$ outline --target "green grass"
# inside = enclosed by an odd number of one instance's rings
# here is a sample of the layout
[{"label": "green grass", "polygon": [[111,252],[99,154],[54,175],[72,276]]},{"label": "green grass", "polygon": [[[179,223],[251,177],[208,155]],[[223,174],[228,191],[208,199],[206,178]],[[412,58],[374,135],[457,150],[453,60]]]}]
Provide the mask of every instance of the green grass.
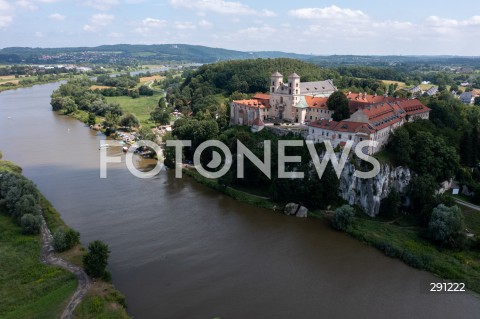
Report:
[{"label": "green grass", "polygon": [[463,280],[469,289],[480,293],[480,252],[467,251],[442,250],[437,247],[419,235],[419,229],[412,227],[400,227],[396,225],[377,221],[362,217],[356,219],[353,226],[348,229],[348,233],[354,237],[382,251],[388,256],[398,258],[413,267],[427,270],[438,275],[443,278],[455,280]]},{"label": "green grass", "polygon": [[460,205],[464,214],[465,218],[465,223],[470,232],[474,233],[476,237],[477,236],[480,237],[480,212],[477,211],[467,207]]},{"label": "green grass", "polygon": [[0,318],[57,318],[63,310],[65,303],[76,288],[77,282],[74,275],[62,269],[43,264],[40,260],[40,236],[26,236],[21,234],[20,227],[14,224],[10,217],[0,212]]},{"label": "green grass", "polygon": [[107,103],[119,103],[122,109],[125,113],[130,113],[134,114],[139,120],[142,125],[151,126],[153,123],[149,120],[150,114],[158,104],[158,102],[163,95],[159,93],[157,93],[152,96],[142,96],[138,98],[134,99],[130,97],[126,96],[106,97]]}]

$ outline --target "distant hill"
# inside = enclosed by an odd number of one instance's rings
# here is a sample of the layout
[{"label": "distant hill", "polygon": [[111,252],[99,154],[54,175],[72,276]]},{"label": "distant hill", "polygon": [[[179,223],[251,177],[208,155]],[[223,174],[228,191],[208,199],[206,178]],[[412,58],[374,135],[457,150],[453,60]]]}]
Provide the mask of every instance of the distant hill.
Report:
[{"label": "distant hill", "polygon": [[262,58],[277,58],[281,57],[305,60],[312,58],[312,55],[307,55],[274,51],[247,52],[193,45],[181,44],[141,45],[117,44],[119,45],[105,45],[94,47],[49,48],[9,47],[0,50],[0,63],[111,63],[119,63],[138,62],[143,63],[169,61],[183,61],[203,63],[209,63],[226,60],[236,60]]}]

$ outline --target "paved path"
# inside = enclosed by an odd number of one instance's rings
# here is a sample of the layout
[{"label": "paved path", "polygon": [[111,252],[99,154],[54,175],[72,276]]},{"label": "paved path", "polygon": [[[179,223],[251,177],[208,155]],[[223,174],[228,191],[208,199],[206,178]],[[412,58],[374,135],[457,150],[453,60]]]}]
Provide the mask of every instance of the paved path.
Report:
[{"label": "paved path", "polygon": [[459,199],[455,199],[455,200],[457,203],[467,207],[475,210],[480,212],[480,206],[475,205],[464,201]]},{"label": "paved path", "polygon": [[76,275],[78,282],[78,286],[61,316],[60,319],[68,319],[73,318],[73,313],[77,305],[82,301],[90,286],[90,280],[88,276],[82,268],[66,261],[56,255],[53,246],[53,237],[42,216],[41,236],[42,246],[41,261],[47,264],[60,267]]}]

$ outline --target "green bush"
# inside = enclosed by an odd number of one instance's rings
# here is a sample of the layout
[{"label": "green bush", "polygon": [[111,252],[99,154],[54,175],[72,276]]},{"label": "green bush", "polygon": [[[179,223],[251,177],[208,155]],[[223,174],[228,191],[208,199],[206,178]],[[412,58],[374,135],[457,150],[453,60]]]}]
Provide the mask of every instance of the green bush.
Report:
[{"label": "green bush", "polygon": [[80,238],[80,234],[76,231],[70,228],[65,229],[61,228],[59,228],[54,234],[53,236],[54,240],[54,247],[57,252],[61,252],[66,251],[72,248],[79,243]]},{"label": "green bush", "polygon": [[38,234],[40,232],[41,224],[41,220],[40,216],[36,216],[32,214],[26,214],[21,217],[21,223],[22,233],[28,235],[34,234]]},{"label": "green bush", "polygon": [[354,208],[348,205],[344,205],[336,209],[332,220],[332,226],[337,230],[345,231],[352,224],[354,217]]}]

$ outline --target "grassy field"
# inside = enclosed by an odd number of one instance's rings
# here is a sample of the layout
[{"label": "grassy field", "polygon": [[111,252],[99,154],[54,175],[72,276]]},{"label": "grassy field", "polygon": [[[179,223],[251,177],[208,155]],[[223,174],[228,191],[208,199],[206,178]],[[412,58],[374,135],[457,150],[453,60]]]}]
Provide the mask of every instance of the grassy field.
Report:
[{"label": "grassy field", "polygon": [[21,234],[20,227],[14,224],[10,217],[0,213],[0,314],[0,318],[8,319],[19,318],[43,318],[47,319],[59,317],[70,296],[76,288],[77,282],[73,274],[61,269],[48,266],[40,262],[40,236],[26,236]]},{"label": "grassy field", "polygon": [[107,103],[119,103],[122,109],[125,113],[131,113],[136,115],[142,125],[152,126],[150,125],[154,124],[149,120],[150,114],[158,104],[158,102],[162,96],[162,94],[155,94],[152,96],[142,96],[138,98],[134,99],[130,97],[126,96],[106,97]]},{"label": "grassy field", "polygon": [[156,75],[152,76],[146,77],[142,77],[139,79],[141,84],[145,84],[144,83],[156,80],[161,80],[165,78],[164,76]]},{"label": "grassy field", "polygon": [[384,80],[381,80],[381,82],[383,82],[387,87],[391,84],[396,84],[398,85],[397,89],[400,89],[406,86],[407,85],[403,82],[397,81]]}]

